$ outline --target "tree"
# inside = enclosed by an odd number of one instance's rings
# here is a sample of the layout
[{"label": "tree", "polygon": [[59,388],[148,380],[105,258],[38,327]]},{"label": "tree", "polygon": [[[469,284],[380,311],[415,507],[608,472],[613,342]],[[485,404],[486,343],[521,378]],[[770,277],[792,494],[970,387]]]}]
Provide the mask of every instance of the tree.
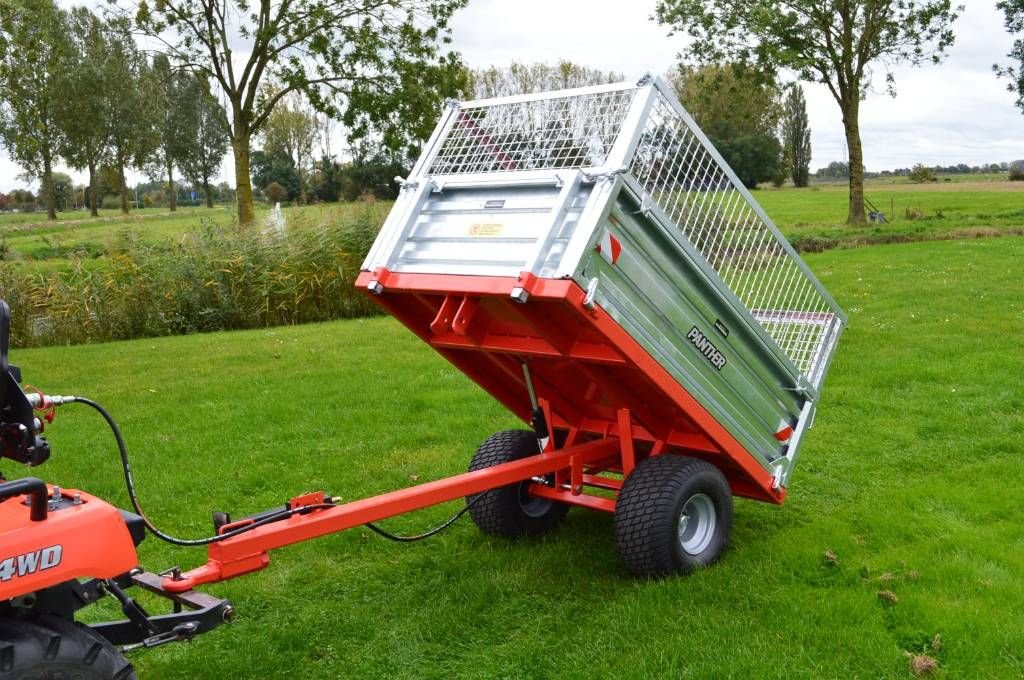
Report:
[{"label": "tree", "polygon": [[286,192],[285,200],[296,200],[300,193],[300,179],[291,158],[279,153],[272,153],[261,150],[257,150],[252,153],[252,183],[261,190],[274,183],[282,187]]},{"label": "tree", "polygon": [[196,103],[194,111],[196,118],[193,126],[195,137],[190,144],[190,151],[183,160],[182,171],[193,184],[203,189],[207,207],[213,208],[214,194],[210,181],[219,174],[220,167],[228,147],[228,130],[224,125],[224,111],[209,91],[209,84],[193,77],[190,85],[191,91],[189,95]]},{"label": "tree", "polygon": [[996,73],[1008,80],[1007,89],[1017,94],[1017,106],[1024,110],[1024,0],[1002,0],[997,3],[997,8],[1003,11],[1005,18],[1005,26],[1011,35],[1017,36],[1007,57],[1019,63],[1015,66],[993,66]]},{"label": "tree", "polygon": [[75,7],[70,11],[68,36],[71,43],[71,58],[65,68],[62,88],[65,95],[58,100],[63,138],[59,153],[76,170],[88,169],[89,189],[87,193],[91,215],[98,216],[99,198],[97,169],[107,151],[110,137],[111,117],[109,113],[108,89],[109,45],[106,28],[100,19],[85,7]]},{"label": "tree", "polygon": [[51,185],[56,208],[63,210],[68,210],[73,199],[74,184],[72,178],[67,174],[60,172],[51,172]]},{"label": "tree", "polygon": [[735,64],[696,66],[681,65],[669,75],[669,79],[682,103],[746,187],[754,188],[760,182],[771,180],[779,174],[782,164],[782,147],[776,136],[782,111],[780,103],[781,93],[779,86],[773,79],[764,78]]},{"label": "tree", "polygon": [[918,64],[940,61],[955,38],[952,29],[961,7],[953,8],[950,0],[658,0],[656,15],[659,21],[687,34],[691,39],[684,55],[703,64],[735,60],[765,73],[775,73],[780,67],[794,70],[802,80],[826,84],[841,110],[849,152],[849,224],[865,224],[863,152],[859,128],[860,103],[866,95],[876,66],[885,69],[889,93],[895,93],[891,67],[898,63]]},{"label": "tree", "polygon": [[[466,73],[455,53],[441,54],[440,45],[449,41],[447,25],[452,15],[467,0],[265,0],[251,4],[246,0],[159,0],[151,5],[143,0],[136,5],[125,0],[122,15],[133,12],[137,28],[164,45],[163,49],[179,64],[219,85],[229,105],[225,124],[230,130],[235,163],[239,223],[250,224],[254,219],[250,167],[251,138],[262,130],[279,101],[293,92],[302,92],[315,109],[342,117],[347,127],[358,137],[376,128],[391,148],[408,147],[428,136],[442,99],[459,93],[465,85]],[[264,85],[270,81],[280,86],[269,96]]]},{"label": "tree", "polygon": [[[846,162],[832,161],[827,167],[818,169],[815,174],[821,178],[847,179],[850,177],[849,166]],[[905,172],[909,173],[909,169]]]},{"label": "tree", "polygon": [[807,187],[809,183],[809,167],[811,159],[811,133],[803,91],[799,84],[793,83],[789,88],[784,104],[782,131],[782,138],[784,150],[788,163],[791,177],[796,187]]},{"label": "tree", "polygon": [[291,159],[300,181],[299,202],[306,203],[306,171],[312,154],[312,150],[317,134],[317,121],[313,112],[304,104],[300,95],[293,93],[281,100],[268,117],[262,133],[264,144],[264,150],[273,155],[286,156]]},{"label": "tree", "polygon": [[109,80],[107,86],[110,138],[111,161],[117,173],[116,182],[120,195],[121,212],[125,214],[129,213],[128,198],[129,191],[125,179],[125,167],[142,167],[150,161],[160,142],[158,126],[159,106],[159,90],[155,77],[144,56],[139,50],[129,29],[127,22],[116,20],[111,25],[109,64]]},{"label": "tree", "polygon": [[408,160],[380,145],[364,139],[351,149],[353,158],[352,162],[342,167],[339,174],[339,188],[342,199],[352,201],[366,194],[382,199],[396,199],[399,192],[394,180],[396,176],[407,177],[410,165]]},{"label": "tree", "polygon": [[151,103],[155,108],[154,114],[159,140],[151,161],[157,171],[149,173],[154,177],[166,172],[170,212],[177,211],[177,192],[174,181],[174,167],[181,166],[190,153],[194,152],[193,142],[198,138],[199,101],[195,97],[195,90],[192,86],[194,78],[190,72],[172,67],[166,55],[158,54],[153,58],[152,71],[154,90],[157,96]]},{"label": "tree", "polygon": [[0,103],[0,138],[14,160],[31,176],[41,178],[40,188],[50,221],[56,219],[56,207],[52,179],[53,165],[62,144],[61,115],[62,81],[71,51],[66,14],[57,8],[51,0],[4,0],[0,6],[0,90],[3,94]]},{"label": "tree", "polygon": [[611,71],[605,72],[565,60],[562,60],[553,65],[539,62],[531,64],[513,62],[507,67],[491,66],[487,68],[473,70],[470,75],[470,89],[476,98],[490,98],[619,82],[626,78],[623,74]]},{"label": "tree", "polygon": [[34,211],[37,207],[37,199],[30,190],[24,189],[15,189],[9,193],[8,197],[9,201],[9,208],[18,210],[24,212],[29,212]]},{"label": "tree", "polygon": [[923,183],[937,181],[931,169],[924,165],[925,164],[917,163],[911,170],[908,176],[909,180],[913,183]]},{"label": "tree", "polygon": [[327,202],[335,202],[339,200],[340,194],[341,172],[341,165],[328,155],[323,155],[320,160],[314,163],[310,181],[310,189],[313,196],[316,200]]}]

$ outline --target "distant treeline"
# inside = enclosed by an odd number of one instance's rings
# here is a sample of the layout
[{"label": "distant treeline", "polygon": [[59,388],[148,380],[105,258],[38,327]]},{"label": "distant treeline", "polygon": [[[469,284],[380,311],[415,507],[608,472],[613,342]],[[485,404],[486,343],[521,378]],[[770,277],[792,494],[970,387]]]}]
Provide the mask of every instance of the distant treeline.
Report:
[{"label": "distant treeline", "polygon": [[[1024,168],[1024,160],[1008,162],[997,162],[972,166],[962,163],[955,165],[943,166],[939,165],[931,166],[926,166],[933,174],[992,174],[1007,173],[1012,169],[1018,167]],[[832,162],[828,166],[820,168],[815,172],[815,177],[821,179],[844,179],[849,177],[849,165],[844,162]],[[907,167],[893,170],[873,171],[865,171],[865,178],[910,176],[915,168]]]}]

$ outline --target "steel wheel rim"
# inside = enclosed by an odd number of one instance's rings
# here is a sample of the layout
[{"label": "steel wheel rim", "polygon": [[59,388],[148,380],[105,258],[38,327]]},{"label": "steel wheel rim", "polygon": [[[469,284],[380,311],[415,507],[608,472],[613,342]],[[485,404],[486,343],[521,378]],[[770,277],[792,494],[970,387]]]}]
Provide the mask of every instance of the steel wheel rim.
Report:
[{"label": "steel wheel rim", "polygon": [[696,556],[704,552],[709,546],[714,538],[717,522],[714,503],[708,495],[699,493],[690,497],[684,504],[677,525],[677,534],[680,547],[687,555]]},{"label": "steel wheel rim", "polygon": [[522,511],[527,517],[534,518],[542,518],[550,509],[553,502],[549,499],[530,495],[528,489],[529,483],[524,483],[520,485],[519,498],[519,504]]}]

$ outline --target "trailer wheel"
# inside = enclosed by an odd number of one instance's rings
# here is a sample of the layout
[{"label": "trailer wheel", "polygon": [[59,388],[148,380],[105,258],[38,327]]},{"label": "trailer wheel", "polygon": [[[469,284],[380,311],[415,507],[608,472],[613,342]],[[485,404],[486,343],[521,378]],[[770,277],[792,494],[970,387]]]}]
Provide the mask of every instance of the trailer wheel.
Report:
[{"label": "trailer wheel", "polygon": [[64,680],[73,678],[77,680],[138,680],[131,664],[118,650],[99,634],[80,624],[57,617],[43,616],[29,620],[0,618],[0,680]]},{"label": "trailer wheel", "polygon": [[704,461],[677,455],[661,455],[645,459],[627,476],[617,500],[614,521],[614,530],[619,553],[629,571],[641,578],[656,578],[678,573],[687,573],[715,562],[727,546],[732,522],[733,501],[730,488],[723,474],[714,466]]},{"label": "trailer wheel", "polygon": [[[527,490],[531,482],[527,480],[467,497],[470,516],[481,531],[485,533],[510,537],[540,534],[550,529],[564,518],[569,509],[568,505],[547,499],[530,496]],[[474,471],[513,461],[539,453],[539,446],[534,432],[525,430],[510,430],[496,433],[483,442],[474,454],[469,470]]]}]

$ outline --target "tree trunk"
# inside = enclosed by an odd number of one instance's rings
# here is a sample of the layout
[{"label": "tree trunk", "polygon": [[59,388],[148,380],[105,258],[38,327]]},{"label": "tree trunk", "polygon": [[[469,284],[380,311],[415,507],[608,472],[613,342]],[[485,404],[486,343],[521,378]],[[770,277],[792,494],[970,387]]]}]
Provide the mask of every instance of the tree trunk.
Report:
[{"label": "tree trunk", "polygon": [[126,183],[123,160],[119,160],[118,165],[120,189],[120,193],[121,211],[123,215],[129,214],[128,193],[129,190]]},{"label": "tree trunk", "polygon": [[243,226],[251,225],[255,220],[252,188],[250,176],[250,138],[247,131],[239,132],[239,128],[236,124],[236,130],[232,138],[232,143],[235,165],[238,223]]},{"label": "tree trunk", "polygon": [[52,172],[52,160],[47,153],[44,157],[44,169],[41,186],[44,195],[47,212],[48,220],[52,221],[56,221],[55,199]]},{"label": "tree trunk", "polygon": [[177,207],[177,196],[173,178],[173,162],[168,158],[167,166],[169,199],[169,208],[170,212],[175,212]]},{"label": "tree trunk", "polygon": [[90,214],[93,218],[98,216],[98,205],[99,201],[97,195],[97,175],[95,162],[90,160],[88,165],[89,177],[89,202]]},{"label": "tree trunk", "polygon": [[214,207],[213,198],[213,194],[211,186],[208,178],[204,178],[203,184],[206,201],[206,205],[208,209],[212,209]]},{"label": "tree trunk", "polygon": [[859,129],[859,107],[860,99],[859,92],[851,95],[844,109],[843,119],[849,154],[849,209],[847,223],[851,225],[861,225],[866,224],[866,220],[864,204],[864,175],[863,152]]}]

